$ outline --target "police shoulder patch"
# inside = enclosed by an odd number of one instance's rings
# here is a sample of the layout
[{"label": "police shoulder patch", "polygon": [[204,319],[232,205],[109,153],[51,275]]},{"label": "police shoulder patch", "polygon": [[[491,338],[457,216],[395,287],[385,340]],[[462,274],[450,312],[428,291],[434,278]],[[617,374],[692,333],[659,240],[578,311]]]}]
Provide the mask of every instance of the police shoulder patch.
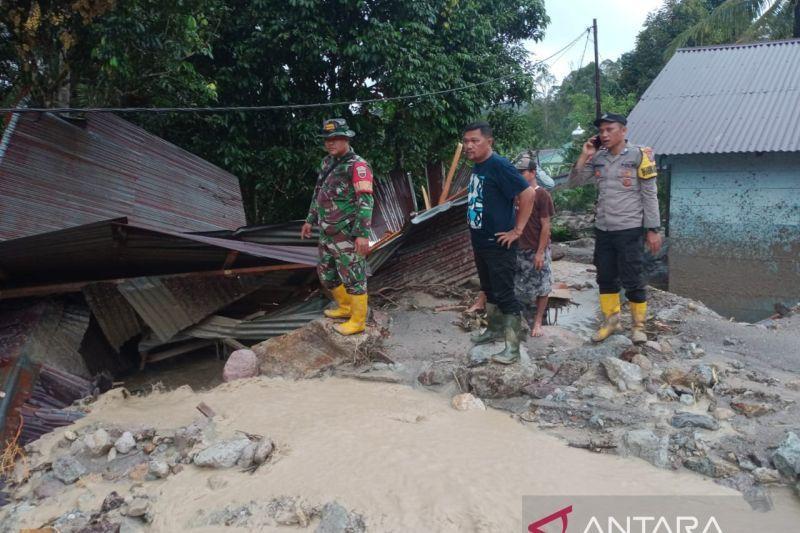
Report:
[{"label": "police shoulder patch", "polygon": [[353,169],[352,180],[356,193],[373,193],[373,179],[371,171],[367,163],[363,161],[358,161],[353,164]]},{"label": "police shoulder patch", "polygon": [[647,148],[640,149],[642,157],[637,172],[638,179],[651,179],[657,177],[657,172],[652,150],[653,149]]}]

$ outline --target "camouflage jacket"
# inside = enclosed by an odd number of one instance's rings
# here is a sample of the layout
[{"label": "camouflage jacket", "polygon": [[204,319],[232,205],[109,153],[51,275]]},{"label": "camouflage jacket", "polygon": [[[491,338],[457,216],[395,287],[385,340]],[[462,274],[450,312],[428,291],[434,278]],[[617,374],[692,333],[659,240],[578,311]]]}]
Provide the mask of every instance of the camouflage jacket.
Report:
[{"label": "camouflage jacket", "polygon": [[373,175],[368,163],[351,149],[348,153],[338,159],[338,165],[328,174],[328,170],[337,163],[337,159],[329,155],[323,159],[306,222],[319,225],[326,234],[331,235],[342,233],[352,237],[369,237],[374,202],[373,193]]}]

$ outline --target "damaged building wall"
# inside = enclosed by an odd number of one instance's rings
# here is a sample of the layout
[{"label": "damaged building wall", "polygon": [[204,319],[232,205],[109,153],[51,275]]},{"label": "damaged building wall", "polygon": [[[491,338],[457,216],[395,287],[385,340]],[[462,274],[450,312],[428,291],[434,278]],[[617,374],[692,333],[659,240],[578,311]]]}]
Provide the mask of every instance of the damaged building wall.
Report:
[{"label": "damaged building wall", "polygon": [[800,301],[800,153],[783,153],[670,156],[667,160],[671,168],[670,232],[671,244],[669,254],[670,276],[670,291],[700,300],[720,313],[740,320],[755,321],[772,314],[776,301],[791,306]]}]

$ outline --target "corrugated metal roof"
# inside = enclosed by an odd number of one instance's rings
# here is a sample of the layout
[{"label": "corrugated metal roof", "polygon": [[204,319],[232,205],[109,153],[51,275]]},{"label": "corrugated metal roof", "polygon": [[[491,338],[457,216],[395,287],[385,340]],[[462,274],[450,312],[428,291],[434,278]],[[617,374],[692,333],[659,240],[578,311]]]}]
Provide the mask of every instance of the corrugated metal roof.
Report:
[{"label": "corrugated metal roof", "polygon": [[177,276],[173,277],[144,277],[127,280],[117,285],[117,289],[141,318],[153,331],[161,341],[168,341],[178,332],[202,320],[211,314],[264,285],[267,278],[259,275],[246,275],[229,278],[225,277]]},{"label": "corrugated metal roof", "polygon": [[125,342],[142,332],[142,326],[133,308],[117,289],[116,284],[112,283],[96,283],[84,287],[83,294],[90,308],[105,336],[113,348],[118,351]]},{"label": "corrugated metal roof", "polygon": [[749,44],[679,49],[647,90],[629,116],[629,140],[636,144],[652,146],[658,155],[711,153],[800,151],[800,39]]},{"label": "corrugated metal roof", "polygon": [[266,245],[216,237],[145,228],[124,223],[125,218],[107,221],[29,237],[0,242],[0,271],[5,275],[4,288],[41,283],[56,283],[83,280],[88,281],[221,269],[230,251],[240,252],[231,268],[273,264],[281,262],[297,263],[313,266],[317,260],[317,247]]},{"label": "corrugated metal roof", "polygon": [[144,223],[162,229],[186,231],[232,230],[246,224],[238,178],[112,114],[89,113],[84,120],[67,120],[46,113],[20,116],[8,138],[7,148],[0,162],[0,240],[13,239],[125,216],[132,222]]}]

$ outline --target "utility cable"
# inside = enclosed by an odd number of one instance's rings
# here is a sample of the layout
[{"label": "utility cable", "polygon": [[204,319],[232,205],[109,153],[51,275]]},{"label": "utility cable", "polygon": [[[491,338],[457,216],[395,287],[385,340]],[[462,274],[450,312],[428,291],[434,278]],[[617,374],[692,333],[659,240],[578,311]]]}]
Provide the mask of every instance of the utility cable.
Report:
[{"label": "utility cable", "polygon": [[[102,112],[125,113],[157,113],[180,112],[214,113],[227,112],[287,110],[343,106],[418,99],[457,92],[498,82],[531,75],[528,72],[508,75],[492,79],[448,89],[420,93],[416,94],[348,101],[258,106],[160,107],[134,107],[78,108],[69,107],[63,108],[0,108],[0,113],[41,113],[45,112],[56,113],[87,113]],[[590,28],[586,28],[573,40],[550,56],[532,64],[531,68],[547,62],[553,58],[565,52],[575,45]]]}]

